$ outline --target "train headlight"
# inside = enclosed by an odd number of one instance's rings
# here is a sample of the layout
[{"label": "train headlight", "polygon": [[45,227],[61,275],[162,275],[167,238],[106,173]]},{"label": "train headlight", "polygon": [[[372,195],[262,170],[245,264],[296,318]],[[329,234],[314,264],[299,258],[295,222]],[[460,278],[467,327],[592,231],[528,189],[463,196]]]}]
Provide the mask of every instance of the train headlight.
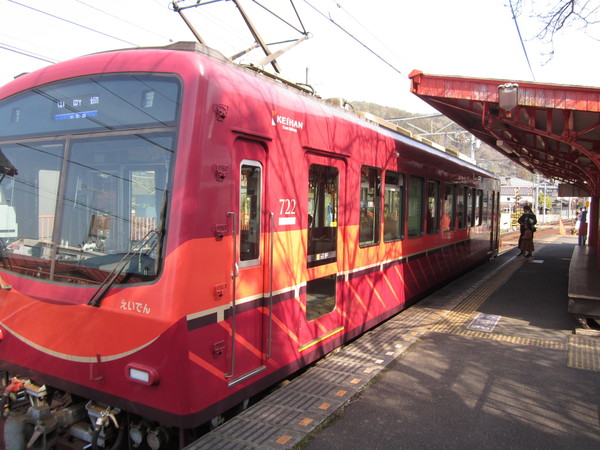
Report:
[{"label": "train headlight", "polygon": [[126,376],[129,380],[143,385],[150,386],[158,384],[159,380],[158,372],[153,368],[139,364],[131,363],[126,366]]}]

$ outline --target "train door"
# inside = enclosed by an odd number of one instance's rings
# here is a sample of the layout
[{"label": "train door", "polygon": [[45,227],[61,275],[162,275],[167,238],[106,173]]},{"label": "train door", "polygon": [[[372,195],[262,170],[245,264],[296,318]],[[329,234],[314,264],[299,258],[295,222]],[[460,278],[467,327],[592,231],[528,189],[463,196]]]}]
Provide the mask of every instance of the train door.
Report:
[{"label": "train door", "polygon": [[338,273],[342,271],[343,240],[339,225],[342,219],[344,200],[345,162],[339,159],[307,154],[305,162],[305,169],[308,173],[307,238],[307,280],[304,298],[305,312],[305,320],[301,321],[299,333],[300,341],[300,351],[307,350],[328,338],[343,331],[342,315],[340,313],[340,304],[342,300],[338,286]]},{"label": "train door", "polygon": [[261,372],[266,368],[265,364],[262,308],[265,290],[265,279],[266,247],[267,243],[265,237],[269,227],[265,190],[265,176],[267,164],[267,152],[262,143],[239,139],[235,144],[234,166],[236,171],[235,180],[235,211],[231,213],[234,224],[234,263],[232,279],[232,291],[233,299],[230,320],[232,340],[231,359],[231,369],[227,376],[231,387]]}]

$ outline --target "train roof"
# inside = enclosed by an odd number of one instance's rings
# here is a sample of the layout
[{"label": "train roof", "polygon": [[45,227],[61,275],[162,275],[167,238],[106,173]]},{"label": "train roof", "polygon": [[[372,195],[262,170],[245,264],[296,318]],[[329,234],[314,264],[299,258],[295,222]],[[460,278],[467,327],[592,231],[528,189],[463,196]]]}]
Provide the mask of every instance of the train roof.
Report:
[{"label": "train roof", "polygon": [[[446,159],[480,172],[488,177],[497,178],[497,176],[476,165],[473,159],[454,150],[444,147],[429,140],[416,135],[382,118],[368,112],[356,111],[344,100],[339,98],[329,99],[324,99],[318,96],[313,89],[306,85],[297,84],[252,65],[243,65],[235,63],[218,51],[212,48],[196,42],[183,41],[163,46],[124,48],[94,53],[80,57],[82,58],[117,52],[150,50],[179,52],[191,52],[203,55],[210,60],[216,61],[238,70],[243,71],[291,90],[321,104],[347,120],[354,121],[364,126],[365,124],[379,132],[398,140],[417,147],[424,151],[436,154]],[[20,81],[26,85],[25,79],[40,73],[57,71],[58,75],[67,76],[64,72],[58,69],[62,63],[58,63],[34,72],[17,77],[11,84]],[[21,90],[17,85],[15,90],[7,95],[12,95]],[[39,79],[45,78],[40,76]]]}]

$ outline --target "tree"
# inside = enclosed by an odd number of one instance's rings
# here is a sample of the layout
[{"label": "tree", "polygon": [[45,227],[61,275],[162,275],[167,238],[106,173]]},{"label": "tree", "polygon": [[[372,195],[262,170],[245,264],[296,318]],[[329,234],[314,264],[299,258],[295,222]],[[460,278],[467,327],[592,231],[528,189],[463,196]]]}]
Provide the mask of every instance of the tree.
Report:
[{"label": "tree", "polygon": [[[542,27],[535,37],[552,46],[548,57],[552,58],[554,51],[554,39],[557,33],[562,30],[570,27],[574,27],[585,32],[590,32],[591,28],[600,24],[600,9],[595,0],[558,0],[552,3],[548,3],[550,9],[540,9],[540,1],[531,0],[531,15],[541,21]],[[516,18],[519,16],[523,10],[526,0],[509,0],[510,6]]]},{"label": "tree", "polygon": [[552,198],[548,195],[544,194],[541,190],[538,196],[538,207],[541,213],[543,210],[544,207],[547,212],[552,211]]}]

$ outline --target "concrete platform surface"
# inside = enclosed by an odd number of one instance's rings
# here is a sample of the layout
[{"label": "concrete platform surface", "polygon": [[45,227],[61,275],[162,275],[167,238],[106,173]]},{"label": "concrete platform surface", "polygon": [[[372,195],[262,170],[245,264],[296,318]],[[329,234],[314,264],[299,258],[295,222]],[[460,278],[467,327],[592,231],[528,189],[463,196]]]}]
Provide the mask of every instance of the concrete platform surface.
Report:
[{"label": "concrete platform surface", "polygon": [[[500,286],[489,288],[488,292],[465,299],[384,369],[369,385],[296,448],[309,449],[600,449],[600,337],[583,336],[573,333],[579,323],[567,313],[567,293],[569,260],[576,242],[573,237],[561,237],[539,247],[533,260],[522,261],[515,259],[506,264],[516,268]],[[478,289],[483,290],[493,281],[493,277]]]}]

